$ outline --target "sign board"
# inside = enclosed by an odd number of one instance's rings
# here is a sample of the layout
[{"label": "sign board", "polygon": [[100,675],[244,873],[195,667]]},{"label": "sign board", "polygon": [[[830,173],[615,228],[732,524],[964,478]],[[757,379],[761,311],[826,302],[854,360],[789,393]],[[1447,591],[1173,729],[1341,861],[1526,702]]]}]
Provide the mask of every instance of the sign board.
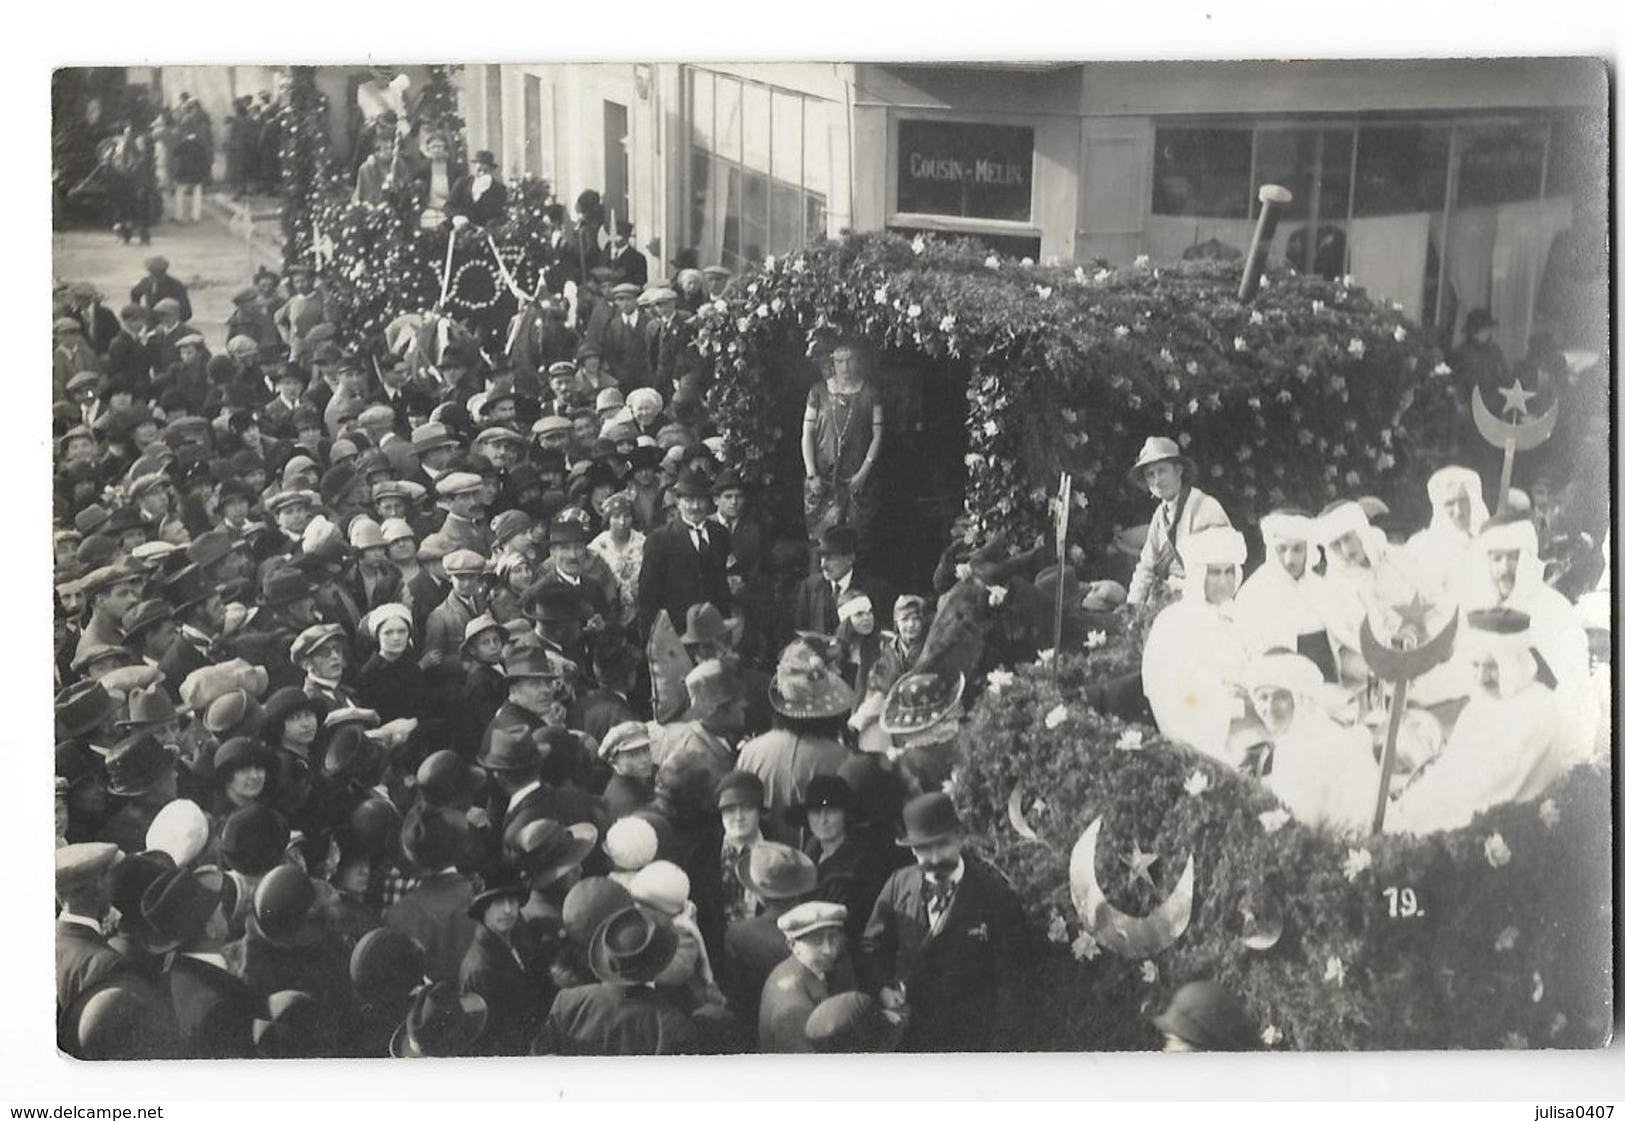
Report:
[{"label": "sign board", "polygon": [[902,212],[1024,222],[1031,220],[1034,135],[1032,127],[924,120],[903,120],[898,123],[897,211]]}]

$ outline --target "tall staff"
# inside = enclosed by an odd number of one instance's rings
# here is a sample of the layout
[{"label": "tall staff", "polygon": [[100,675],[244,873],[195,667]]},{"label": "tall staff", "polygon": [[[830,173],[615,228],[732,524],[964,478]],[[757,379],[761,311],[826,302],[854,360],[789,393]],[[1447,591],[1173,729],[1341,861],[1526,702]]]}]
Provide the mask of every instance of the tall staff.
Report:
[{"label": "tall staff", "polygon": [[1072,499],[1072,477],[1069,472],[1062,471],[1060,479],[1055,519],[1056,553],[1061,578],[1056,581],[1056,596],[1054,612],[1054,639],[1052,647],[1059,657],[1064,619],[1066,582],[1064,576],[1067,553],[1067,539]]}]

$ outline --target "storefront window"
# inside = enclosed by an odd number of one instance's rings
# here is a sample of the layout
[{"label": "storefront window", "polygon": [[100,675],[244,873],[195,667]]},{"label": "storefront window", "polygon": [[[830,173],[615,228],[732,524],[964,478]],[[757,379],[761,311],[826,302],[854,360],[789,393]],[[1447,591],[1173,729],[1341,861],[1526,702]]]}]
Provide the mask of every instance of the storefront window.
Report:
[{"label": "storefront window", "polygon": [[783,89],[740,80],[698,68],[688,68],[690,135],[688,239],[704,262],[719,262],[734,268],[769,255],[789,252],[824,234],[830,173],[829,109],[825,102]]},{"label": "storefront window", "polygon": [[1461,129],[1457,201],[1462,206],[1489,205],[1540,198],[1541,192],[1542,168],[1545,161],[1547,129],[1544,124],[1531,125],[1479,126]]},{"label": "storefront window", "polygon": [[898,121],[897,212],[967,218],[1024,222],[1031,221],[1034,132],[1031,127],[924,120]]},{"label": "storefront window", "polygon": [[1246,218],[1250,213],[1253,135],[1251,128],[1208,128],[1176,127],[1157,129],[1154,166],[1152,210],[1154,214],[1197,217]]},{"label": "storefront window", "polygon": [[1439,210],[1443,209],[1448,179],[1450,127],[1444,126],[1365,126],[1359,130],[1353,213],[1358,218]]}]

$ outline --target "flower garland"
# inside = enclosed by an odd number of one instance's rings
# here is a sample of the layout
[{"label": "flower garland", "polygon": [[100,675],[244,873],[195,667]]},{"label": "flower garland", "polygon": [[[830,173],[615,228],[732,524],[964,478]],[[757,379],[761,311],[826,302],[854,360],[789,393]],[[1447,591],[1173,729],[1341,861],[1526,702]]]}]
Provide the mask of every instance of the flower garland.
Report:
[{"label": "flower garland", "polygon": [[1393,304],[1373,299],[1348,277],[1332,282],[1276,269],[1250,306],[1235,299],[1238,264],[1204,261],[1155,266],[1145,257],[1126,268],[1041,266],[988,254],[973,241],[867,233],[765,261],[726,297],[701,308],[696,343],[717,372],[709,403],[736,461],[755,481],[768,483],[795,465],[774,404],[788,336],[810,337],[839,325],[882,349],[916,350],[966,380],[966,510],[980,530],[1003,529],[1015,539],[1033,539],[1043,530],[1045,494],[1062,468],[1092,493],[1092,533],[1144,520],[1143,497],[1115,483],[1147,434],[1171,434],[1204,465],[1204,486],[1220,494],[1235,520],[1250,520],[1288,501],[1316,509],[1334,497],[1381,491],[1395,511],[1421,498],[1420,478],[1451,455],[1452,392],[1440,349]]},{"label": "flower garland", "polygon": [[287,101],[277,112],[282,203],[281,216],[285,264],[308,263],[313,240],[312,223],[322,199],[335,185],[329,132],[327,98],[315,85],[315,67],[299,66],[291,68],[291,82]]}]

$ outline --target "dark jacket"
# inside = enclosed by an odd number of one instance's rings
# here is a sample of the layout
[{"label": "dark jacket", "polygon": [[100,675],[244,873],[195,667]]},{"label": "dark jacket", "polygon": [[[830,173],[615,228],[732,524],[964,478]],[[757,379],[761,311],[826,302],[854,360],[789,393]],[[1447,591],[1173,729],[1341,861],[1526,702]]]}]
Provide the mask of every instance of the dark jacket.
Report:
[{"label": "dark jacket", "polygon": [[693,1021],[663,991],[647,986],[619,987],[601,983],[565,989],[559,993],[532,1053],[543,1054],[619,1056],[636,1055],[691,1054],[699,1051],[699,1042]]},{"label": "dark jacket", "polygon": [[111,947],[102,935],[80,923],[57,921],[56,926],[56,966],[58,1011],[65,1009],[87,990],[103,982],[126,967],[123,956]]},{"label": "dark jacket", "polygon": [[695,549],[688,527],[680,518],[674,518],[666,524],[649,532],[645,540],[639,581],[638,598],[643,633],[650,633],[659,610],[666,609],[674,626],[683,626],[689,606],[709,601],[726,615],[732,606],[732,597],[727,581],[727,561],[731,548],[731,538],[726,529],[713,522],[707,523],[708,546],[703,555]]},{"label": "dark jacket", "polygon": [[473,176],[463,176],[453,185],[446,209],[449,214],[466,216],[473,225],[486,226],[499,222],[505,218],[508,198],[507,188],[498,176],[493,175],[491,185],[476,201],[472,195]]},{"label": "dark jacket", "polygon": [[1031,953],[1029,929],[1015,894],[989,869],[967,855],[964,874],[938,931],[931,932],[923,891],[924,871],[917,865],[897,871],[887,880],[874,906],[861,941],[858,965],[868,990],[904,983],[912,1013],[903,1049],[915,1051],[975,1051],[1022,1048],[1018,1026],[1026,1016],[1022,1006],[1029,980]]},{"label": "dark jacket", "polygon": [[425,947],[428,973],[431,979],[455,982],[477,926],[465,913],[474,896],[473,884],[467,877],[454,873],[429,875],[383,914],[384,925],[418,940]]},{"label": "dark jacket", "polygon": [[259,1002],[247,985],[225,969],[177,954],[169,967],[167,978],[180,1038],[181,1056],[189,1058],[253,1058],[256,1054],[253,1039],[253,1024]]},{"label": "dark jacket", "polygon": [[514,929],[511,947],[484,925],[478,927],[458,973],[462,992],[479,994],[487,1002],[488,1016],[485,1030],[473,1053],[496,1056],[525,1055],[542,1025],[555,993],[539,948],[522,920]]}]

